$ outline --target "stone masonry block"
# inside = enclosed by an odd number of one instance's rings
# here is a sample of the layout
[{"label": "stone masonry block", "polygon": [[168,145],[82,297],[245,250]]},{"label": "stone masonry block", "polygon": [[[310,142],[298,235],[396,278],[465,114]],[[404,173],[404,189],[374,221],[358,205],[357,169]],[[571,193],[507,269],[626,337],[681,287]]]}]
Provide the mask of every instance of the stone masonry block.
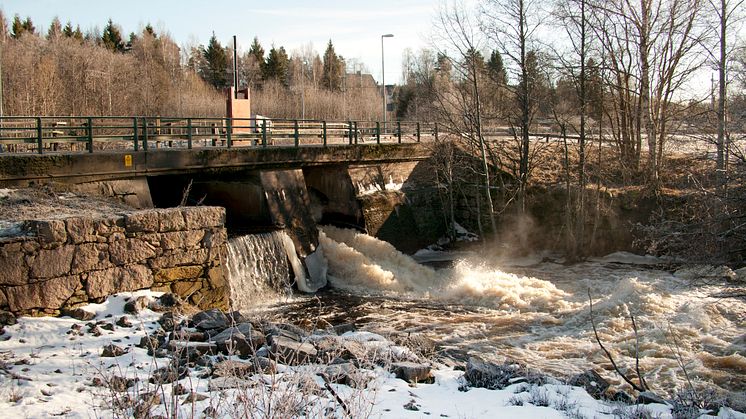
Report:
[{"label": "stone masonry block", "polygon": [[114,266],[109,260],[108,245],[106,244],[94,243],[85,243],[78,246],[74,255],[72,265],[72,273],[80,273],[93,270],[100,270],[109,268]]},{"label": "stone masonry block", "polygon": [[136,238],[129,238],[112,242],[109,246],[109,252],[111,261],[116,265],[122,265],[141,262],[154,257],[158,254],[155,247],[140,239]]},{"label": "stone masonry block", "polygon": [[202,309],[208,309],[217,308],[223,310],[229,310],[228,291],[227,286],[215,289],[207,289],[203,288],[194,293],[190,298],[190,301],[195,305]]},{"label": "stone masonry block", "polygon": [[99,219],[94,221],[94,227],[96,234],[100,236],[109,237],[113,233],[125,233],[125,224],[124,217],[119,216],[117,217]]},{"label": "stone masonry block", "polygon": [[198,247],[205,234],[204,230],[189,230],[187,231],[180,231],[164,233],[161,234],[161,239],[160,244],[163,249],[170,250],[182,248],[193,248]]},{"label": "stone masonry block", "polygon": [[171,210],[159,211],[159,232],[166,232],[186,230],[185,225],[184,217],[181,211],[177,209],[169,209]]},{"label": "stone masonry block", "polygon": [[70,273],[75,246],[67,245],[52,249],[41,249],[33,260],[30,273],[32,278],[52,278],[64,276]]},{"label": "stone masonry block", "polygon": [[213,228],[208,231],[204,234],[204,238],[202,242],[202,246],[206,248],[212,248],[219,247],[223,245],[227,242],[227,232],[225,228]]},{"label": "stone masonry block", "polygon": [[25,262],[24,254],[20,243],[12,243],[7,245],[0,247],[0,285],[23,285],[28,283],[28,268]]},{"label": "stone masonry block", "polygon": [[35,308],[42,309],[58,309],[73,295],[80,285],[80,278],[76,275],[72,275],[50,279],[45,281],[26,285],[6,288],[7,297],[10,309],[14,312],[24,311]]},{"label": "stone masonry block", "polygon": [[196,266],[181,266],[177,267],[160,269],[155,276],[155,281],[159,283],[169,282],[199,278],[202,274],[203,270],[202,266]]},{"label": "stone masonry block", "polygon": [[128,233],[151,232],[157,232],[159,228],[159,216],[157,212],[150,210],[152,211],[140,211],[124,215],[124,220],[125,228]]},{"label": "stone masonry block", "polygon": [[85,242],[94,242],[98,240],[95,234],[95,224],[93,220],[88,218],[79,218],[69,218],[65,220],[66,228],[69,241],[74,244],[79,244]]},{"label": "stone masonry block", "polygon": [[171,286],[172,293],[173,292],[186,300],[194,293],[201,289],[202,283],[199,281],[194,282],[190,281],[183,281],[179,282],[174,282]]},{"label": "stone masonry block", "polygon": [[173,251],[167,252],[160,256],[150,260],[149,265],[154,269],[166,268],[184,265],[203,264],[208,261],[209,252],[205,249],[183,250],[178,249]]},{"label": "stone masonry block", "polygon": [[31,229],[38,238],[41,243],[46,245],[53,244],[64,244],[67,239],[67,235],[65,221],[61,220],[36,220],[31,222]]},{"label": "stone masonry block", "polygon": [[210,285],[214,288],[222,287],[226,285],[226,273],[224,268],[220,265],[213,267],[209,270],[207,275],[208,279]]},{"label": "stone masonry block", "polygon": [[223,227],[225,223],[225,209],[221,207],[183,207],[182,211],[186,224],[186,229],[202,229],[210,227]]},{"label": "stone masonry block", "polygon": [[133,291],[150,287],[153,283],[153,276],[151,271],[147,266],[141,265],[131,265],[127,266],[111,268],[106,270],[91,272],[87,276],[86,291],[90,298],[97,298],[106,296],[125,291]]}]

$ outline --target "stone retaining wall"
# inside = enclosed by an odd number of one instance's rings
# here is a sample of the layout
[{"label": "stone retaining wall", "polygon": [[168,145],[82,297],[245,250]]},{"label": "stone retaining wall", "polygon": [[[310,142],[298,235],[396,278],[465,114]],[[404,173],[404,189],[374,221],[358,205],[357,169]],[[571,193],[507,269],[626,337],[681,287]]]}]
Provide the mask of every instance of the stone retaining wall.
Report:
[{"label": "stone retaining wall", "polygon": [[139,211],[96,219],[80,217],[55,220],[36,220],[25,223],[23,236],[0,238],[0,308],[19,314],[55,315],[67,308],[71,308],[90,302],[97,302],[114,293],[148,288],[158,291],[173,292],[202,308],[228,308],[228,289],[224,273],[225,250],[227,235],[225,228],[225,210],[220,207],[183,207],[178,208]]}]

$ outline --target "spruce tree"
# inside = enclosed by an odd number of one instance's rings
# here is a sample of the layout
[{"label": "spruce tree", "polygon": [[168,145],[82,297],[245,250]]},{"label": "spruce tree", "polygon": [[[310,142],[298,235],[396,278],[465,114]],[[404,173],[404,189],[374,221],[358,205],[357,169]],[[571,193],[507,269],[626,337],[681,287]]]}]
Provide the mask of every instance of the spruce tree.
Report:
[{"label": "spruce tree", "polygon": [[228,59],[226,51],[219,42],[213,32],[212,36],[209,41],[207,48],[203,49],[202,53],[204,60],[203,67],[200,72],[203,79],[217,89],[223,88],[227,86],[227,81]]},{"label": "spruce tree", "polygon": [[255,60],[259,67],[259,70],[263,79],[265,72],[265,60],[264,53],[265,53],[264,49],[260,44],[257,37],[255,36],[251,45],[249,52],[249,54],[253,56]]},{"label": "spruce tree", "polygon": [[107,24],[102,34],[101,41],[104,47],[110,50],[115,52],[119,51],[120,52],[124,51],[125,46],[119,29],[116,25],[113,24],[112,19],[109,19]]},{"label": "spruce tree", "polygon": [[34,35],[36,32],[36,30],[30,17],[27,17],[23,23],[24,32]]},{"label": "spruce tree", "polygon": [[52,21],[48,30],[47,35],[47,39],[55,39],[60,37],[63,33],[63,31],[60,20],[56,16]]},{"label": "spruce tree", "polygon": [[145,27],[143,31],[144,35],[146,33],[155,39],[157,38],[157,34],[150,23],[148,23]]},{"label": "spruce tree", "polygon": [[76,28],[72,36],[73,38],[79,41],[83,41],[84,40],[84,36],[81,30],[79,25],[76,25]]},{"label": "spruce tree", "polygon": [[322,85],[325,89],[333,91],[340,91],[342,87],[342,81],[344,68],[344,64],[341,58],[336,54],[331,39],[329,42],[323,58]]},{"label": "spruce tree", "polygon": [[70,21],[67,21],[66,25],[65,26],[62,31],[62,32],[64,36],[69,38],[73,37],[73,29]]},{"label": "spruce tree", "polygon": [[11,36],[15,39],[19,39],[25,31],[24,21],[21,21],[20,17],[17,13],[14,17],[11,28]]},{"label": "spruce tree", "polygon": [[273,79],[277,80],[287,87],[288,85],[289,63],[289,58],[283,46],[278,49],[273,46],[270,50],[267,58],[263,73],[264,80],[269,80]]},{"label": "spruce tree", "polygon": [[493,50],[487,63],[488,74],[491,80],[499,86],[503,86],[507,85],[507,74],[501,54],[497,50]]}]

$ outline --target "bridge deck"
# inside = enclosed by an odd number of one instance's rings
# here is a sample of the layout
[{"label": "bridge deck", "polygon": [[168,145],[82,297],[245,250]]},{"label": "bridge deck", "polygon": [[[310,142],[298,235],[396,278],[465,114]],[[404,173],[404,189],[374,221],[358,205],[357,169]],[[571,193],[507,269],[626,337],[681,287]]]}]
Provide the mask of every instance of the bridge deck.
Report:
[{"label": "bridge deck", "polygon": [[423,144],[406,143],[372,144],[363,145],[343,145],[324,147],[320,145],[299,147],[247,147],[217,148],[209,147],[189,149],[154,149],[136,152],[125,150],[104,151],[93,153],[53,153],[37,154],[33,153],[13,154],[7,153],[0,157],[0,187],[22,186],[41,181],[81,182],[131,178],[135,177],[203,172],[228,172],[240,170],[293,168],[324,165],[380,163],[423,160],[429,156],[429,150]]}]

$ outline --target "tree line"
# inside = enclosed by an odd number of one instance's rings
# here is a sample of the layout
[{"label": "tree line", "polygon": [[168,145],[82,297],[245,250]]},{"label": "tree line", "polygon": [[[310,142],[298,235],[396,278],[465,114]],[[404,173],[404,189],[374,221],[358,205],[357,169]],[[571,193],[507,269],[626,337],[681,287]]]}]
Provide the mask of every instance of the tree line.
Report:
[{"label": "tree line", "polygon": [[289,54],[284,47],[272,45],[267,53],[256,37],[248,50],[237,54],[237,69],[233,68],[233,47],[222,45],[214,34],[206,45],[181,47],[164,31],[158,33],[149,23],[137,33],[125,35],[121,27],[110,19],[102,30],[94,29],[84,32],[70,21],[63,25],[58,18],[53,19],[45,33],[38,30],[29,16],[24,19],[17,15],[9,22],[0,11],[0,34],[4,115],[152,115],[175,116],[225,116],[225,89],[232,85],[233,75],[237,73],[239,89],[249,87],[252,91],[252,108],[254,113],[281,118],[350,119],[379,119],[379,90],[373,81],[348,83],[348,71],[365,73],[364,65],[355,60],[346,60],[336,53],[331,39],[322,57],[309,45]]},{"label": "tree line", "polygon": [[[722,198],[721,207],[705,211],[714,216],[705,229],[722,232],[739,225],[740,210],[731,201],[741,183],[742,143],[746,126],[744,51],[743,40],[737,39],[743,16],[744,0],[643,0],[635,3],[624,0],[485,0],[472,7],[457,1],[444,1],[433,22],[432,47],[404,53],[403,84],[398,91],[397,117],[439,120],[460,139],[458,147],[467,148],[481,162],[464,175],[471,183],[478,180],[480,195],[472,204],[488,224],[478,227],[489,235],[509,208],[526,213],[528,192],[537,169],[546,170],[545,143],[532,140],[530,134],[546,130],[559,137],[559,159],[568,202],[564,212],[568,254],[574,257],[586,254],[595,215],[586,213],[595,205],[589,197],[590,190],[598,192],[600,184],[620,186],[642,185],[644,196],[659,197],[674,176],[668,167],[675,152],[696,143],[712,145],[715,159],[708,178],[697,180],[697,188]],[[691,87],[703,74],[714,73],[711,89],[697,91]],[[447,180],[453,176],[453,149],[449,149],[441,176]],[[714,235],[707,242],[722,252],[728,241]],[[502,128],[503,140],[496,142],[490,132]],[[513,180],[507,185],[499,172],[508,172]],[[601,155],[612,160],[600,163]]]}]

